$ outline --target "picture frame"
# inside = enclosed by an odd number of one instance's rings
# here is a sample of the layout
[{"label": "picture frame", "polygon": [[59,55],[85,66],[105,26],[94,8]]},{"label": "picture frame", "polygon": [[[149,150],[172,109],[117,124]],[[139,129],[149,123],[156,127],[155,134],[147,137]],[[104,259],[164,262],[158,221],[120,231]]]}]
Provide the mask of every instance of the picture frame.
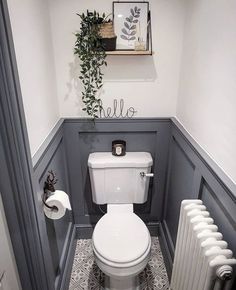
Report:
[{"label": "picture frame", "polygon": [[148,24],[149,6],[149,2],[144,1],[126,2],[117,1],[113,1],[113,16],[114,30],[117,37],[116,50],[135,50],[135,45],[136,47],[137,42],[142,43],[143,47],[143,50],[147,50],[148,45],[148,31],[149,33]]}]

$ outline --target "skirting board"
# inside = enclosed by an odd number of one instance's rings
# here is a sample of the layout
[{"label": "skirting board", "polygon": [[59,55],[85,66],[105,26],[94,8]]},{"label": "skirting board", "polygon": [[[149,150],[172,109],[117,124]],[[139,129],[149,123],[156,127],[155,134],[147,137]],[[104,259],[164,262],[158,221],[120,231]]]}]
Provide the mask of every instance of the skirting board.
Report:
[{"label": "skirting board", "polygon": [[76,246],[76,229],[74,225],[72,232],[69,244],[67,256],[65,263],[64,269],[61,282],[60,290],[67,290],[69,287],[70,278],[70,274],[72,269],[73,262]]},{"label": "skirting board", "polygon": [[[86,225],[79,224],[75,225],[76,231],[76,239],[88,239],[92,238],[92,236],[93,230],[95,225],[89,225],[91,226]],[[152,236],[159,236],[159,230],[160,226],[159,222],[155,222],[157,223],[150,223],[146,224],[148,228],[151,235]]]},{"label": "skirting board", "polygon": [[164,227],[163,223],[160,223],[159,232],[160,230],[159,240],[163,256],[167,272],[167,274],[170,281],[172,270],[173,264],[173,260],[171,254],[168,244],[167,238],[163,227]]}]

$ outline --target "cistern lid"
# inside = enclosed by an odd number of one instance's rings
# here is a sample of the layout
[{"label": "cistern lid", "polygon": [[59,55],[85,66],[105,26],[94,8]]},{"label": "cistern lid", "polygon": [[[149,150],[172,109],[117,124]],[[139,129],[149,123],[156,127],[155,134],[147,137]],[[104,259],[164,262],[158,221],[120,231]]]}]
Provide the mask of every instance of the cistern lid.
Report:
[{"label": "cistern lid", "polygon": [[104,215],[98,222],[94,230],[93,237],[93,244],[97,252],[103,257],[107,260],[117,263],[128,263],[133,261],[141,257],[145,253],[148,248],[150,244],[150,235],[148,230],[146,226],[142,220],[134,213],[116,214],[109,214]]},{"label": "cistern lid", "polygon": [[126,152],[126,156],[118,156],[120,157],[115,156],[110,152],[94,152],[89,155],[88,164],[89,168],[103,168],[124,167],[142,167],[146,168],[147,167],[152,166],[153,162],[151,154],[147,152]]}]

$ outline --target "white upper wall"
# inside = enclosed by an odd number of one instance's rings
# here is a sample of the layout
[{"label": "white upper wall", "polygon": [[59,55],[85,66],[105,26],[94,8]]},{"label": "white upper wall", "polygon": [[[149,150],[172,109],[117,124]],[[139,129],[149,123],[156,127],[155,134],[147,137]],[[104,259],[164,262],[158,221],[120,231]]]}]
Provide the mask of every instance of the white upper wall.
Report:
[{"label": "white upper wall", "polygon": [[[101,94],[104,106],[105,107],[112,104],[113,99],[118,99],[123,98],[125,101],[125,107],[132,106],[138,111],[137,117],[166,117],[175,115],[179,81],[180,59],[182,48],[182,38],[184,14],[184,0],[150,0],[150,7],[152,14],[152,20],[153,56],[107,56],[108,67],[105,69],[104,84]],[[73,117],[84,116],[84,112],[82,111],[81,92],[82,87],[78,78],[80,68],[78,62],[78,57],[73,55],[75,39],[74,33],[80,29],[80,18],[75,14],[84,12],[88,9],[108,14],[112,12],[112,0],[106,0],[95,1],[89,0],[85,1],[79,0],[50,0],[51,24],[57,80],[57,90],[61,117]]]},{"label": "white upper wall", "polygon": [[[125,98],[125,107],[132,106],[138,111],[137,117],[166,117],[176,115],[181,122],[193,137],[236,183],[236,116],[235,112],[236,104],[236,16],[236,0],[223,1],[219,0],[204,1],[200,0],[150,0],[150,6],[152,14],[153,56],[132,57],[118,56],[107,56],[108,66],[105,71],[104,86],[101,95],[105,107],[112,104],[114,98]],[[80,68],[78,62],[78,58],[73,55],[73,50],[75,39],[74,32],[80,29],[80,19],[76,14],[88,10],[110,13],[112,9],[112,1],[108,0],[93,1],[71,0],[50,0],[46,1],[26,0],[8,0],[11,21],[28,131],[32,156],[60,117],[84,116],[81,110],[81,85],[78,77]]]},{"label": "white upper wall", "polygon": [[218,0],[212,0],[208,1],[200,0],[192,0],[188,2],[184,39],[181,79],[177,112],[177,116],[181,122],[198,143],[202,146],[223,170],[236,182],[236,73],[236,0],[230,0],[226,1]]},{"label": "white upper wall", "polygon": [[49,13],[49,9],[47,1],[28,0],[8,0],[8,5],[11,22],[16,55],[22,94],[25,113],[30,144],[31,154],[33,155],[49,133],[59,118],[58,106],[57,102],[56,91],[55,68],[52,45],[52,36],[50,26]]}]

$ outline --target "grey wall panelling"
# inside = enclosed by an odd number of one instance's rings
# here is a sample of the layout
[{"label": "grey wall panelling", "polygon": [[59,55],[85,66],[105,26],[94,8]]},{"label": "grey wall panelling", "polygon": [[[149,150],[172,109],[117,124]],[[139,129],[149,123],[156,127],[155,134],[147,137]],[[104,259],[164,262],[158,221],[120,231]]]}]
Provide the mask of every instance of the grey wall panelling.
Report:
[{"label": "grey wall panelling", "polygon": [[[185,198],[202,198],[229,244],[231,249],[235,252],[235,194],[234,187],[211,163],[195,145],[177,121],[163,118],[164,119],[96,120],[95,122],[84,119],[66,119],[59,122],[33,159],[34,166],[33,170],[34,190],[36,194],[36,209],[40,234],[40,239],[44,241],[42,249],[47,273],[47,279],[51,289],[65,289],[69,281],[69,273],[71,268],[75,245],[74,241],[77,228],[80,237],[91,235],[92,227],[102,215],[100,209],[92,202],[87,164],[88,156],[90,152],[111,150],[111,141],[115,139],[123,139],[127,141],[127,151],[150,151],[154,159],[153,169],[155,177],[151,183],[147,204],[135,206],[135,212],[149,225],[156,229],[160,222],[161,234],[160,238],[163,251],[167,260],[167,266],[170,275],[174,250],[174,246],[176,238],[180,201]],[[56,188],[65,190],[69,193],[73,208],[74,218],[68,213],[61,221],[50,221],[43,215],[41,198],[43,190],[43,186],[48,170],[54,170],[59,180]],[[74,220],[76,228],[73,227]]]},{"label": "grey wall panelling", "polygon": [[63,131],[63,120],[57,123],[57,125],[45,142],[47,144],[42,144],[43,150],[38,151],[42,154],[37,153],[37,161],[34,157],[34,177],[37,195],[40,222],[39,226],[41,234],[41,238],[46,241],[44,249],[44,257],[48,270],[49,275],[48,279],[51,279],[55,289],[59,289],[64,287],[61,282],[64,281],[63,273],[66,272],[66,260],[70,251],[69,246],[71,242],[73,230],[73,218],[71,212],[67,211],[65,216],[58,220],[50,220],[43,214],[42,199],[43,187],[49,170],[53,170],[55,173],[58,181],[54,188],[62,190],[70,194],[69,189],[67,169]]},{"label": "grey wall panelling", "polygon": [[190,198],[198,198],[202,199],[219,228],[228,244],[236,256],[236,187],[225,175],[211,159],[201,149],[175,119],[172,119],[172,123],[167,183],[165,194],[165,206],[161,228],[161,232],[163,237],[162,241],[162,245],[166,254],[166,258],[170,258],[167,262],[170,275],[174,252],[174,247],[176,239],[180,204],[183,199]]},{"label": "grey wall panelling", "polygon": [[[135,205],[135,212],[148,224],[152,224],[157,225],[161,218],[162,213],[166,172],[167,170],[167,160],[169,143],[170,129],[170,119],[165,119],[137,119],[121,120],[117,119],[105,120],[99,119],[94,122],[82,119],[66,119],[64,124],[65,134],[66,150],[68,162],[70,186],[71,194],[73,202],[73,208],[75,223],[79,228],[90,227],[95,224],[102,215],[99,207],[92,202],[92,198],[87,163],[89,153],[97,151],[111,151],[111,142],[115,139],[124,139],[127,143],[127,151],[146,151],[151,153],[154,159],[153,169],[155,177],[151,182],[148,200],[144,205]],[[102,207],[104,211],[106,207]]]}]

